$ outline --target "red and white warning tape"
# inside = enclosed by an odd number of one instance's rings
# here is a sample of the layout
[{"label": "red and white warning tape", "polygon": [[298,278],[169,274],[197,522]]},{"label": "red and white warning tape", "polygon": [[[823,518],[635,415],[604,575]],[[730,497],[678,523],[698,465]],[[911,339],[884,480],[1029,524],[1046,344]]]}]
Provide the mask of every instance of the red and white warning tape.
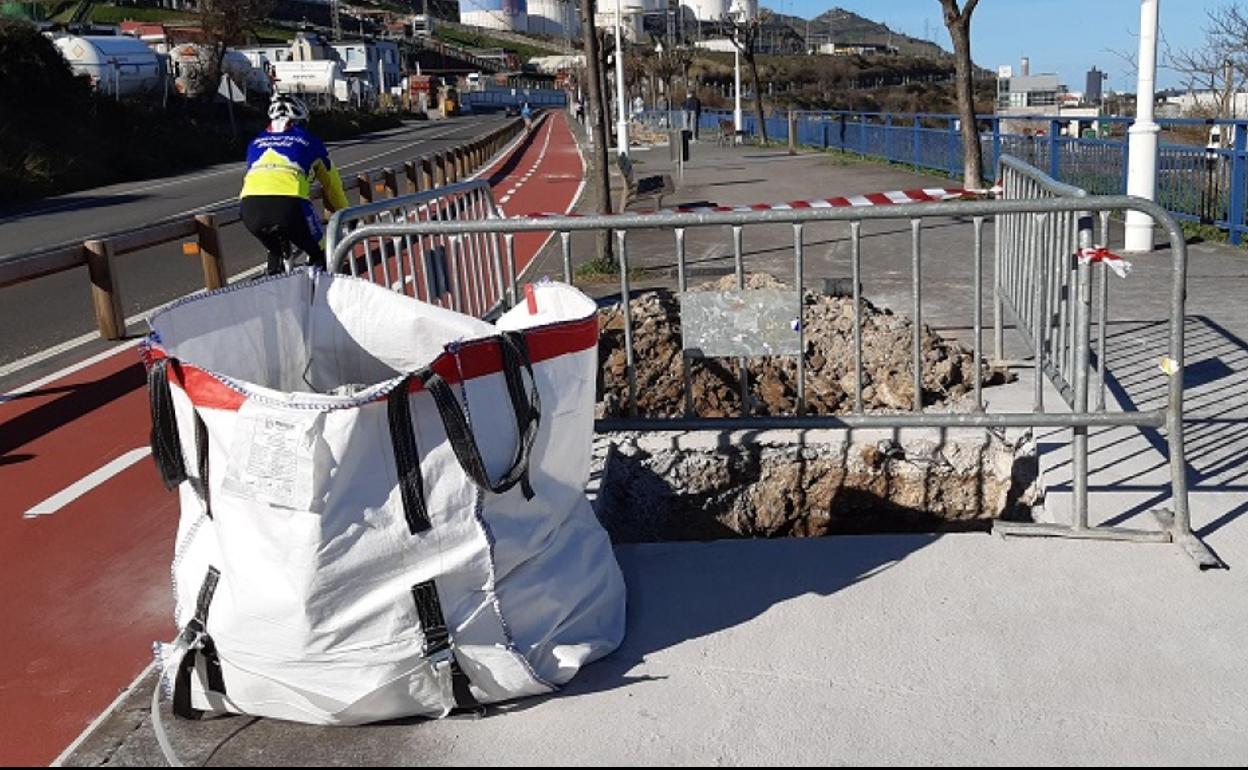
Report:
[{"label": "red and white warning tape", "polygon": [[1097,247],[1093,248],[1082,248],[1075,254],[1080,264],[1091,264],[1100,262],[1104,263],[1119,276],[1125,278],[1132,268],[1132,264],[1120,256],[1111,252],[1105,247]]},{"label": "red and white warning tape", "polygon": [[[793,201],[785,203],[771,204],[764,203],[732,206],[679,206],[674,208],[658,210],[640,210],[625,213],[646,215],[681,213],[741,213],[761,211],[780,211],[831,208],[847,208],[898,205],[916,203],[942,202],[954,200],[977,200],[997,194],[1001,188],[993,188],[989,190],[970,190],[958,188],[926,188],[899,191],[881,192],[842,197]],[[548,218],[566,216],[592,216],[596,214],[558,214],[539,212],[511,217],[517,219]]]}]

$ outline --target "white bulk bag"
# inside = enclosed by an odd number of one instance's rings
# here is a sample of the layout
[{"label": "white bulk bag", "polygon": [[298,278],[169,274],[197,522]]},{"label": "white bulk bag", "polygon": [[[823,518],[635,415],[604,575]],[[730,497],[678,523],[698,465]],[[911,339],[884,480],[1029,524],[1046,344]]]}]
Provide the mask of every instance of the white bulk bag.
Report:
[{"label": "white bulk bag", "polygon": [[153,416],[152,449],[167,485],[179,487],[182,510],[172,571],[180,637],[156,650],[178,714],[194,718],[206,711],[227,711],[322,724],[353,724],[412,715],[442,716],[454,708],[549,692],[619,645],[624,631],[624,585],[613,551],[586,498],[597,358],[597,320],[594,302],[566,284],[544,283],[535,287],[536,313],[522,303],[493,325],[347,276],[301,271],[190,298],[155,314],[145,351]]}]

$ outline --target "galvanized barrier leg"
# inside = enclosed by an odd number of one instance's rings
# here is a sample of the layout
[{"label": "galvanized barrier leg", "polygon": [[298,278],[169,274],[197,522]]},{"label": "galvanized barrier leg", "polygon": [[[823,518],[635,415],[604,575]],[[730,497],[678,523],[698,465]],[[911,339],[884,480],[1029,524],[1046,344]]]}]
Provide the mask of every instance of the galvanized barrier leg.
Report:
[{"label": "galvanized barrier leg", "polygon": [[629,266],[626,241],[627,237],[627,230],[616,230],[620,263],[621,289],[621,304],[623,311],[627,379],[628,385],[629,417],[637,417],[637,387],[631,321],[631,294],[629,282]]},{"label": "galvanized barrier leg", "polygon": [[974,390],[975,411],[983,411],[982,387],[983,373],[982,357],[983,334],[983,294],[982,289],[983,235],[984,217],[978,216],[973,219],[974,233],[973,267],[974,299],[974,369],[975,373]]},{"label": "galvanized barrier leg", "polygon": [[921,219],[911,219],[912,237],[912,276],[913,316],[912,364],[914,381],[914,390],[912,404],[912,411],[921,412],[923,408],[922,351],[922,326],[921,249]]},{"label": "galvanized barrier leg", "polygon": [[567,231],[559,231],[564,274],[564,282],[570,285],[573,283],[573,273],[571,251],[571,233]]},{"label": "galvanized barrier leg", "polygon": [[864,410],[863,400],[864,376],[862,331],[861,264],[861,221],[852,221],[850,225],[851,235],[851,258],[852,264],[851,279],[853,283],[854,322],[853,335],[855,376],[854,393],[854,412],[861,415]]},{"label": "galvanized barrier leg", "polygon": [[1168,403],[1166,413],[1166,428],[1170,462],[1173,512],[1155,509],[1154,515],[1177,544],[1203,569],[1217,568],[1225,566],[1191,530],[1183,418],[1184,410],[1183,372],[1185,352],[1185,316],[1187,259],[1186,242],[1177,225],[1171,222],[1169,236],[1175,256],[1174,274],[1171,289],[1171,305],[1169,357],[1178,370],[1168,375]]},{"label": "galvanized barrier leg", "polygon": [[[803,225],[794,223],[795,286],[796,290],[796,329],[798,336],[798,352],[796,364],[796,415],[805,414],[805,357],[806,349],[804,319],[804,248]],[[792,144],[792,130],[790,130],[790,141]]]},{"label": "galvanized barrier leg", "polygon": [[[1074,413],[1085,415],[1088,411],[1088,370],[1090,361],[1089,340],[1091,300],[1091,265],[1081,259],[1076,268],[1076,285],[1073,292],[1075,333],[1074,338],[1075,359],[1074,372]],[[1074,426],[1073,431],[1072,446],[1073,494],[1074,529],[1080,531],[1088,529],[1088,426]],[[1091,248],[1093,240],[1091,216],[1080,213],[1079,218],[1079,248]],[[1070,271],[1068,266],[1073,257],[1068,255],[1064,259],[1064,270]]]},{"label": "galvanized barrier leg", "polygon": [[[738,290],[744,290],[744,274],[742,232],[743,228],[739,226],[732,226],[735,272]],[[742,414],[746,415],[751,412],[750,395],[750,382],[746,359],[742,357],[739,361],[739,376],[741,407]]]},{"label": "galvanized barrier leg", "polygon": [[1004,360],[1003,305],[1001,295],[1004,284],[1002,273],[1003,257],[1002,250],[1007,247],[1014,217],[1010,214],[996,217],[994,229],[993,280],[992,288],[993,308],[993,336],[994,364],[1000,366]]},{"label": "galvanized barrier leg", "polygon": [[[684,228],[675,228],[674,233],[676,245],[678,280],[678,292],[683,295],[687,290],[686,253],[685,232]],[[692,388],[692,363],[682,343],[681,349],[682,357],[682,373],[685,398],[684,410],[687,417],[694,415],[694,404]]]},{"label": "galvanized barrier leg", "polygon": [[[1098,373],[1097,396],[1097,411],[1104,411],[1106,407],[1106,354],[1108,303],[1108,265],[1102,261],[1097,271],[1099,280],[1098,331],[1097,344],[1097,365]],[[1110,212],[1101,212],[1100,220],[1101,230],[1100,246],[1109,247],[1109,228]]]},{"label": "galvanized barrier leg", "polygon": [[[1043,250],[1033,247],[1036,257],[1028,267],[1033,273],[1034,287],[1033,310],[1033,331],[1034,374],[1035,378],[1034,389],[1034,412],[1044,413],[1044,378],[1043,365],[1045,354],[1045,329],[1047,325],[1047,316],[1046,303],[1048,278]],[[1042,232],[1041,227],[1036,227],[1033,232]],[[1040,221],[1043,214],[1035,218]]]}]

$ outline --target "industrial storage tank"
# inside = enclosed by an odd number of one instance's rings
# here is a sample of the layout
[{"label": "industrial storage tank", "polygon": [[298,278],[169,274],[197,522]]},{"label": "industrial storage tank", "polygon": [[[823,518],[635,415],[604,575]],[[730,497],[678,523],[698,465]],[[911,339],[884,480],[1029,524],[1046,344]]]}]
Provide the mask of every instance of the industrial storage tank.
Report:
[{"label": "industrial storage tank", "polygon": [[210,89],[209,74],[212,67],[212,54],[207,48],[195,43],[182,43],[171,48],[169,52],[169,66],[175,91],[179,94],[191,98],[201,97]]},{"label": "industrial storage tank", "polygon": [[491,29],[495,29],[519,32],[527,32],[527,0],[459,0],[460,20],[463,24]]},{"label": "industrial storage tank", "polygon": [[122,97],[158,91],[164,81],[164,70],[159,56],[140,40],[129,36],[66,36],[55,39],[54,43],[75,74],[89,77],[94,87],[101,92]]},{"label": "industrial storage tank", "polygon": [[575,0],[527,0],[527,33],[567,38],[575,37],[579,32],[579,10]]},{"label": "industrial storage tank", "polygon": [[[245,100],[256,96],[266,98],[271,94],[271,84],[264,69],[255,67],[246,55],[236,50],[227,50],[222,61],[223,76],[220,91],[228,98]],[[232,83],[232,88],[225,82],[227,78]]]},{"label": "industrial storage tank", "polygon": [[336,82],[345,80],[340,62],[325,60],[291,61],[277,62],[273,64],[275,79],[274,86],[278,93],[303,94],[336,94]]},{"label": "industrial storage tank", "polygon": [[728,14],[732,0],[681,0],[682,15],[691,15],[699,21],[705,22],[718,21]]}]

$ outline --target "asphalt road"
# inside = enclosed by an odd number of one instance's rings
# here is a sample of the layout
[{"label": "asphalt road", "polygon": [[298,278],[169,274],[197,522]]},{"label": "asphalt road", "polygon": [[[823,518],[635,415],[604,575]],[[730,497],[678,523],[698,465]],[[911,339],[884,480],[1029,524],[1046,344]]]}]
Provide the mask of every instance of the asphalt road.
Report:
[{"label": "asphalt road", "polygon": [[[47,199],[22,209],[0,212],[0,255],[21,253],[128,229],[208,209],[234,201],[241,184],[242,162],[210,167],[184,175],[114,185]],[[85,267],[5,288],[0,299],[0,365],[95,330],[88,278]],[[409,123],[402,127],[330,144],[331,156],[344,173],[398,164],[425,153],[445,149],[491,131],[507,120],[501,116],[475,115],[439,121]],[[114,265],[127,317],[203,287],[199,257],[184,257],[178,242],[119,257]],[[228,275],[234,275],[263,262],[263,250],[239,224],[222,230],[222,242]],[[145,331],[136,325],[131,334]]]}]

